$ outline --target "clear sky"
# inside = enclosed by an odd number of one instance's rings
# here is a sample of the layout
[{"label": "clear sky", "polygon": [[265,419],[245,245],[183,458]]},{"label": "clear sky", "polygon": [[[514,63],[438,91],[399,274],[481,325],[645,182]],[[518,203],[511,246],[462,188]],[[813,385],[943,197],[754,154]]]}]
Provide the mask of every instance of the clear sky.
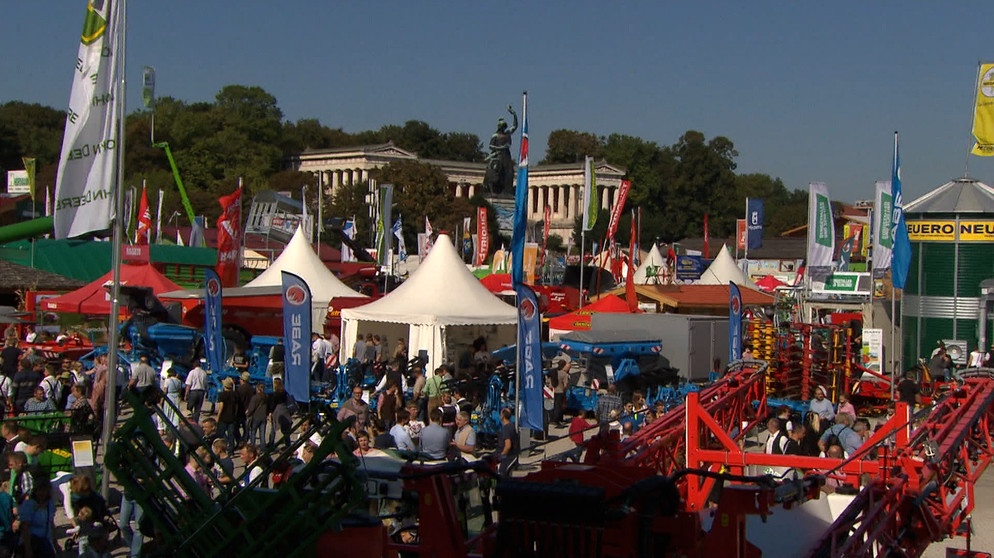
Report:
[{"label": "clear sky", "polygon": [[[287,119],[318,118],[323,124],[354,132],[419,118],[442,131],[464,131],[488,138],[508,102],[520,108],[521,90],[529,90],[529,120],[533,162],[541,158],[549,132],[563,127],[605,135],[616,131],[670,145],[690,128],[732,139],[738,151],[738,172],[761,172],[783,179],[789,188],[805,188],[810,181],[826,181],[834,198],[847,201],[872,198],[874,180],[889,179],[893,131],[899,130],[906,201],[964,174],[970,140],[973,96],[978,60],[994,60],[994,2],[765,2],[761,1],[643,2],[390,1],[360,2],[321,0],[172,0],[129,2],[128,53],[129,110],[138,107],[142,65],[157,68],[157,93],[189,101],[209,101],[224,84],[259,85],[275,96]],[[14,99],[65,107],[85,9],[85,0],[4,1],[0,38],[0,102]],[[994,185],[994,161],[969,157],[969,174]]]}]

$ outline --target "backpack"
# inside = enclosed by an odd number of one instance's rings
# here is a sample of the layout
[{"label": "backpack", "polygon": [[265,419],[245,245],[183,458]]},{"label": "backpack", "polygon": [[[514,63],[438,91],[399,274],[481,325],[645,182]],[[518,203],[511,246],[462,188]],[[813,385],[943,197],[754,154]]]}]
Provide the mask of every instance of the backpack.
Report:
[{"label": "backpack", "polygon": [[829,434],[826,440],[826,449],[834,445],[839,445],[837,446],[843,447],[840,439],[838,435],[841,432],[850,427],[844,425],[841,430],[837,430],[834,426],[829,429]]}]

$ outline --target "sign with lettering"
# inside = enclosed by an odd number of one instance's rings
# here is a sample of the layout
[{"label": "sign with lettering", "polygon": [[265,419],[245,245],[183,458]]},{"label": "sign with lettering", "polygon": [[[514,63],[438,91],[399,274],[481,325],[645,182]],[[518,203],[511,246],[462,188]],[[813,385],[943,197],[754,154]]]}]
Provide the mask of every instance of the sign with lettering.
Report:
[{"label": "sign with lettering", "polygon": [[30,193],[30,184],[28,174],[26,170],[15,170],[7,172],[7,193],[12,194],[26,194]]},{"label": "sign with lettering", "polygon": [[870,273],[838,272],[834,272],[826,278],[824,282],[818,281],[812,281],[812,292],[826,294],[837,294],[860,295],[868,296],[872,294],[873,285]]},{"label": "sign with lettering", "polygon": [[122,262],[141,264],[148,264],[150,261],[150,247],[147,245],[123,245],[121,251],[121,258]]},{"label": "sign with lettering", "polygon": [[994,242],[994,220],[963,220],[958,223],[953,220],[927,220],[925,221],[907,221],[908,232],[910,241],[925,242],[953,242],[957,240],[961,242]]}]

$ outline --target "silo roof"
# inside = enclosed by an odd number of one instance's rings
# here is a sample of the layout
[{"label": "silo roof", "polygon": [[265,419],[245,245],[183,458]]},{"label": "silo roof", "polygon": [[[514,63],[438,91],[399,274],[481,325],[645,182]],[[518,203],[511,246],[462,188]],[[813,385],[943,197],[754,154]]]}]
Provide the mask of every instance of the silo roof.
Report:
[{"label": "silo roof", "polygon": [[906,214],[994,214],[994,188],[980,182],[974,178],[962,177],[951,181],[905,205],[904,210]]}]

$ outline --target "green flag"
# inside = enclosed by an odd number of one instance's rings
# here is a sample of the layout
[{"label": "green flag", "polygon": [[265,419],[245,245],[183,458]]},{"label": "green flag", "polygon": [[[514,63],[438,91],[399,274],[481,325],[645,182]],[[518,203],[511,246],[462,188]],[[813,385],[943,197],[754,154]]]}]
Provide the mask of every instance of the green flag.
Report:
[{"label": "green flag", "polygon": [[589,231],[594,227],[600,209],[593,158],[588,156],[585,160],[584,177],[584,193],[585,209],[583,217],[583,231]]}]

